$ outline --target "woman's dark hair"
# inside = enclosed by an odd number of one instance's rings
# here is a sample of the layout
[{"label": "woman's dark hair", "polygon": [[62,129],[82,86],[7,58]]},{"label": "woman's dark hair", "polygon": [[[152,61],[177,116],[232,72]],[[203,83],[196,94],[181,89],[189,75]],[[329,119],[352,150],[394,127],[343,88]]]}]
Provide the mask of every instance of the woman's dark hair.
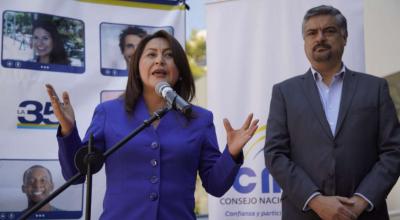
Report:
[{"label": "woman's dark hair", "polygon": [[164,30],[161,30],[154,33],[143,38],[139,44],[133,56],[129,65],[129,71],[128,80],[124,96],[125,100],[125,108],[127,112],[131,113],[138,99],[142,95],[143,89],[143,83],[140,76],[139,63],[141,57],[144,51],[145,47],[150,40],[157,38],[163,38],[168,42],[172,52],[173,59],[178,70],[179,74],[179,79],[173,87],[174,90],[184,99],[189,102],[194,98],[195,94],[195,87],[194,80],[189,64],[186,54],[184,50],[178,41],[172,36]]},{"label": "woman's dark hair", "polygon": [[68,58],[66,51],[64,47],[64,41],[62,35],[58,32],[57,28],[51,20],[45,19],[42,20],[38,20],[33,23],[32,34],[37,28],[41,28],[47,31],[50,35],[52,39],[53,44],[53,48],[49,56],[50,60],[49,62],[52,64],[61,64],[68,65],[70,64],[70,60]]}]

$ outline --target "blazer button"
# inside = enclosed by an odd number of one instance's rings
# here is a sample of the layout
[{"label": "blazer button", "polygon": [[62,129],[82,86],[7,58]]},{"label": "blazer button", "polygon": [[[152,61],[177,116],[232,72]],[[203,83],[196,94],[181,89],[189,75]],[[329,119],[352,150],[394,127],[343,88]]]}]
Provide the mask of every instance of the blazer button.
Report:
[{"label": "blazer button", "polygon": [[152,159],[150,162],[150,164],[154,167],[155,167],[159,164],[158,163],[156,159]]},{"label": "blazer button", "polygon": [[151,148],[153,149],[157,149],[159,146],[158,142],[155,141],[151,143]]},{"label": "blazer button", "polygon": [[158,199],[158,194],[154,192],[152,193],[150,193],[149,198],[151,201],[154,201]]},{"label": "blazer button", "polygon": [[150,179],[150,182],[154,184],[158,182],[159,180],[160,179],[156,176],[152,176]]}]

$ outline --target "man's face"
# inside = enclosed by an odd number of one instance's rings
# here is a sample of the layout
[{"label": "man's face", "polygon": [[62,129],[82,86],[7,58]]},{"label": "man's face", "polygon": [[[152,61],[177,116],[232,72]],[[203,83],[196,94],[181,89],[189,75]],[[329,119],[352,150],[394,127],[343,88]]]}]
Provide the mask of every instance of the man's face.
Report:
[{"label": "man's face", "polygon": [[141,39],[139,36],[135,35],[127,35],[125,38],[124,45],[123,56],[128,64],[131,57],[134,53],[138,45],[141,40]]},{"label": "man's face", "polygon": [[49,174],[46,169],[40,168],[34,168],[28,176],[27,180],[26,181],[22,187],[23,192],[27,195],[28,200],[37,203],[41,201],[47,197],[50,194],[54,187],[49,175]]},{"label": "man's face", "polygon": [[304,28],[304,47],[306,55],[311,64],[318,63],[341,62],[341,58],[346,44],[347,38],[344,33],[343,34],[336,22],[334,17],[329,15],[321,15],[312,17],[305,23]]}]

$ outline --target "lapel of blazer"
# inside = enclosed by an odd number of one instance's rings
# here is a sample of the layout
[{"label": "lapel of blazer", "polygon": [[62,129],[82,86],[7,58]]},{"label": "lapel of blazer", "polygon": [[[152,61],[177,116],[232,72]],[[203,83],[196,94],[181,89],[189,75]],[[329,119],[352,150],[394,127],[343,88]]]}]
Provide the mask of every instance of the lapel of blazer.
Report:
[{"label": "lapel of blazer", "polygon": [[341,97],[339,113],[335,132],[335,137],[339,132],[345,118],[353,99],[357,85],[358,79],[356,73],[346,68],[345,71]]},{"label": "lapel of blazer", "polygon": [[320,95],[313,76],[311,70],[309,69],[307,73],[303,75],[302,79],[303,79],[302,87],[306,95],[307,99],[310,104],[311,108],[321,125],[323,129],[330,139],[333,139],[333,136],[322,105]]}]

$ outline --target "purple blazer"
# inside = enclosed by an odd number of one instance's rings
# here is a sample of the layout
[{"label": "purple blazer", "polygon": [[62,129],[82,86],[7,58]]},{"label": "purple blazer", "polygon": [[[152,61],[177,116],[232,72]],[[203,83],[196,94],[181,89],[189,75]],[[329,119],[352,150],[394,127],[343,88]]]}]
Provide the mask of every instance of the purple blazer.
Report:
[{"label": "purple blazer", "polygon": [[[243,161],[243,154],[237,162],[232,158],[227,149],[221,154],[218,148],[212,112],[194,105],[192,109],[195,117],[189,120],[173,109],[162,118],[157,128],[150,126],[128,142],[106,160],[105,167],[107,186],[103,206],[103,212],[100,219],[147,219],[151,220],[160,219],[164,220],[173,219],[195,219],[194,208],[194,194],[197,171],[200,176],[204,187],[209,194],[220,197],[230,188]],[[73,160],[76,151],[87,142],[89,134],[94,134],[94,143],[97,148],[104,151],[110,148],[150,117],[142,97],[135,106],[134,114],[128,115],[124,108],[124,102],[121,98],[105,102],[97,106],[90,126],[82,142],[76,127],[70,135],[62,137],[58,132],[59,158],[65,180],[77,173]]]}]

